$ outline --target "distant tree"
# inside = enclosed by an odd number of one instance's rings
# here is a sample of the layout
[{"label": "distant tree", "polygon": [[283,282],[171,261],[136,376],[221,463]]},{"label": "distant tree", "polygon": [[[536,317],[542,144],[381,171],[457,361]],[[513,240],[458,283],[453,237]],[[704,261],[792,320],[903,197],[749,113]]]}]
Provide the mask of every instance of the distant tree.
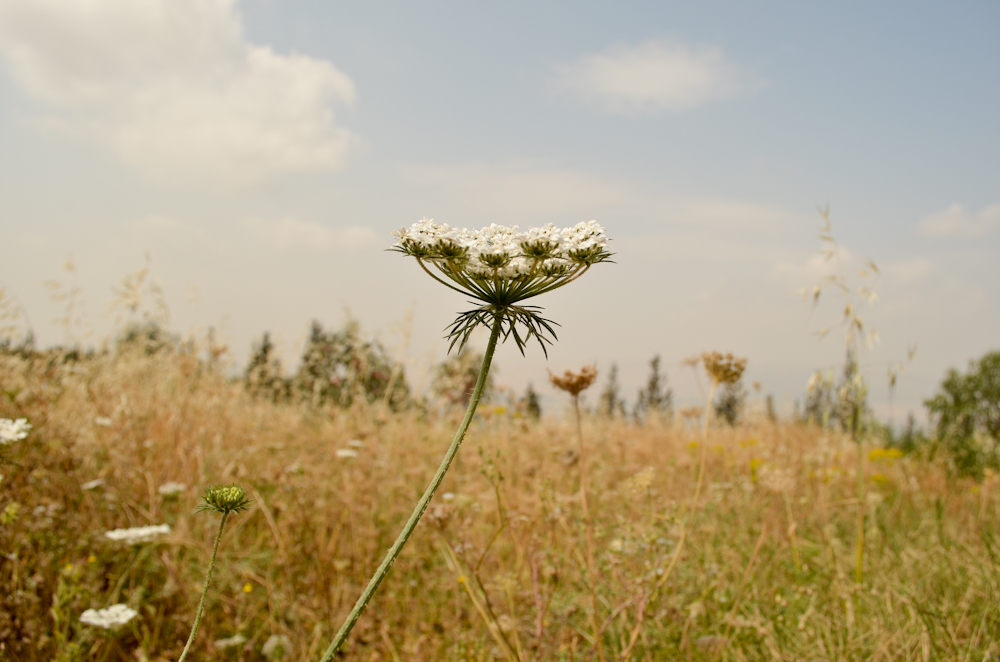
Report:
[{"label": "distant tree", "polygon": [[648,421],[651,416],[663,419],[669,418],[672,414],[672,389],[666,386],[667,375],[660,372],[660,356],[656,354],[650,362],[650,374],[645,387],[639,390],[634,415],[636,421],[642,423]]},{"label": "distant tree", "polygon": [[299,369],[292,381],[292,388],[297,397],[316,406],[328,403],[346,407],[358,401],[371,402],[385,399],[388,391],[388,404],[396,410],[408,403],[409,391],[402,368],[393,361],[378,341],[363,339],[358,323],[351,320],[339,331],[326,331],[314,320]]},{"label": "distant tree", "polygon": [[118,335],[115,345],[118,352],[137,350],[149,355],[176,349],[180,343],[179,338],[165,330],[159,323],[151,319],[147,319],[140,321],[134,321],[127,324]]},{"label": "distant tree", "polygon": [[726,383],[718,393],[713,404],[714,413],[717,418],[724,420],[731,426],[735,426],[742,417],[747,394],[741,379],[731,383]]},{"label": "distant tree", "polygon": [[518,403],[519,407],[523,412],[526,417],[536,421],[540,419],[542,415],[542,409],[539,395],[535,390],[532,383],[529,382],[524,394]]},{"label": "distant tree", "polygon": [[285,378],[280,360],[273,355],[274,349],[269,333],[265,332],[262,337],[260,343],[254,345],[252,354],[247,366],[244,376],[244,381],[247,391],[254,396],[266,398],[276,402],[288,400],[291,394],[291,381]]},{"label": "distant tree", "polygon": [[[437,365],[431,385],[431,389],[434,394],[444,400],[447,405],[467,407],[478,378],[479,371],[484,358],[482,354],[468,351],[463,347],[458,353],[449,357]],[[482,397],[482,402],[487,402],[495,396],[494,379],[496,368],[492,368],[488,374]]]},{"label": "distant tree", "polygon": [[970,361],[968,373],[962,374],[953,369],[949,371],[937,394],[924,402],[934,428],[937,443],[945,450],[954,469],[964,475],[980,475],[985,467],[996,468],[998,463],[998,446],[1000,442],[1000,350],[985,354],[979,361]]},{"label": "distant tree", "polygon": [[617,364],[613,363],[610,369],[607,383],[600,396],[599,405],[599,412],[610,419],[620,415],[624,417],[625,413],[625,402],[620,396],[620,387],[618,379],[618,371]]}]

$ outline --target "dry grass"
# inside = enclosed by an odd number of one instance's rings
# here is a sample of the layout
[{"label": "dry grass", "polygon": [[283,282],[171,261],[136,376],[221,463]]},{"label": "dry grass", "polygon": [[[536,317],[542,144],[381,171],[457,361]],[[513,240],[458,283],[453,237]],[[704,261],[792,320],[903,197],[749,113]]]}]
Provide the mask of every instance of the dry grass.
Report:
[{"label": "dry grass", "polygon": [[[261,660],[263,642],[274,633],[290,637],[294,659],[317,660],[431,477],[458,419],[384,413],[381,409],[317,410],[256,400],[189,354],[134,354],[63,363],[50,356],[0,356],[0,417],[27,417],[36,429],[7,453],[20,466],[4,466],[0,492],[0,600],[0,658],[18,660],[176,660],[189,630],[218,518],[193,512],[200,490],[213,483],[237,481],[253,492],[252,510],[233,517],[224,538],[194,659]],[[710,430],[706,482],[680,557],[672,564],[700,458],[695,432],[680,426],[636,426],[594,418],[584,423],[602,641],[609,660],[993,660],[1000,629],[997,604],[996,486],[947,481],[940,468],[915,458],[865,460],[869,481],[864,585],[853,583],[855,451],[849,440],[813,428],[757,421],[737,429],[720,427]],[[348,642],[343,655],[349,660],[596,660],[589,621],[592,611],[574,429],[563,420],[532,423],[497,413],[478,417],[441,492]],[[78,623],[83,610],[121,601],[141,612],[113,638]],[[174,528],[168,537],[135,550],[118,547],[102,537],[107,529],[167,522]],[[221,651],[212,642],[240,632],[247,642]],[[170,480],[189,485],[176,499],[156,490]],[[352,438],[363,441],[356,458],[336,457]],[[80,486],[98,477],[104,485],[86,491]]]}]

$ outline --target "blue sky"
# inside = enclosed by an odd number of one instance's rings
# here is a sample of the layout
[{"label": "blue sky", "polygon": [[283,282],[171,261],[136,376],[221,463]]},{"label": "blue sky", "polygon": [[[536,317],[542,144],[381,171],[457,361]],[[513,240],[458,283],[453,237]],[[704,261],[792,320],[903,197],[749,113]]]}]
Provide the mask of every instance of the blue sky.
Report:
[{"label": "blue sky", "polygon": [[[333,3],[284,0],[91,0],[0,0],[0,224],[0,285],[20,302],[43,342],[60,342],[67,334],[45,281],[66,278],[60,266],[71,254],[87,316],[68,335],[93,342],[110,332],[112,286],[147,263],[166,294],[173,329],[186,333],[215,326],[230,345],[235,363],[244,362],[252,340],[269,329],[293,362],[312,318],[337,326],[348,311],[405,356],[416,378],[444,354],[440,331],[465,304],[386,251],[391,230],[426,216],[455,225],[574,223],[595,218],[606,227],[618,260],[540,302],[564,328],[547,364],[539,351],[522,359],[511,346],[500,352],[500,381],[517,389],[554,371],[596,360],[600,370],[617,361],[630,400],[654,353],[660,353],[680,402],[693,403],[698,393],[679,361],[707,349],[749,356],[750,374],[785,407],[802,394],[812,369],[835,365],[844,353],[836,331],[820,342],[813,331],[836,325],[839,304],[824,297],[814,311],[793,293],[821,279],[817,207],[827,204],[850,280],[864,258],[880,265],[879,302],[863,313],[883,340],[867,357],[877,411],[889,414],[884,366],[919,348],[896,393],[892,414],[919,410],[947,369],[996,348],[1000,319],[1000,45],[1000,6],[990,2],[932,3]],[[410,309],[414,312],[406,350],[399,327]]]}]

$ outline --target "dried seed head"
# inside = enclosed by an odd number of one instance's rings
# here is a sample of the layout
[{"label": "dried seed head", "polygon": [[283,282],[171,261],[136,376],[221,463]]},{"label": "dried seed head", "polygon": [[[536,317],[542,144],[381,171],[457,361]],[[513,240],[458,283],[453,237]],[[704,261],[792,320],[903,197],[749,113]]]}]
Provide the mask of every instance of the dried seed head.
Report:
[{"label": "dried seed head", "polygon": [[202,497],[203,503],[197,507],[196,511],[213,511],[221,514],[234,513],[249,509],[251,500],[243,488],[234,484],[229,485],[220,485],[209,487]]},{"label": "dried seed head", "polygon": [[717,384],[734,384],[741,378],[747,363],[747,359],[734,357],[730,352],[724,355],[716,352],[707,352],[702,354],[701,359],[707,372]]},{"label": "dried seed head", "polygon": [[557,388],[567,392],[574,396],[585,390],[595,382],[597,375],[596,367],[592,365],[582,367],[579,373],[575,373],[567,369],[562,376],[549,374],[550,382]]}]

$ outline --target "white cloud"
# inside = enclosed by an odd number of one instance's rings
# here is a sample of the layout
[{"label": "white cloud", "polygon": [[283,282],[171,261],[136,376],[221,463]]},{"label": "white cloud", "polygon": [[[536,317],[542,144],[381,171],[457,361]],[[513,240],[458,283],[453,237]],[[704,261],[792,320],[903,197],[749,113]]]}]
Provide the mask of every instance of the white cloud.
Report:
[{"label": "white cloud", "polygon": [[692,109],[713,100],[730,96],[754,86],[748,75],[726,57],[720,48],[709,46],[691,46],[676,42],[648,41],[635,46],[618,45],[602,52],[583,56],[575,62],[557,66],[557,87],[586,101],[599,104],[606,112],[629,115],[648,114],[666,110],[679,111]]},{"label": "white cloud", "polygon": [[[324,251],[337,248],[354,249],[374,244],[378,239],[378,235],[372,228],[361,226],[351,226],[341,229],[334,229],[317,223],[287,217],[275,220],[253,220],[249,224],[261,238],[282,250],[296,250],[305,249],[317,251]],[[388,243],[387,239],[382,243]]]},{"label": "white cloud", "polygon": [[40,119],[35,124],[64,135],[90,140],[112,151],[123,161],[154,180],[235,186],[249,185],[279,173],[324,169],[343,165],[353,140],[351,133],[335,124],[330,103],[352,104],[356,96],[352,80],[327,61],[300,55],[285,55],[246,42],[233,0],[94,0],[70,2],[63,0],[3,0],[0,4],[0,49],[14,78],[29,96],[48,105],[57,115]]},{"label": "white cloud", "polygon": [[959,204],[954,204],[946,210],[928,216],[922,220],[918,226],[918,231],[923,234],[933,236],[951,236],[965,238],[973,238],[1000,230],[1000,204],[996,204],[986,207],[976,214],[968,210]]}]

